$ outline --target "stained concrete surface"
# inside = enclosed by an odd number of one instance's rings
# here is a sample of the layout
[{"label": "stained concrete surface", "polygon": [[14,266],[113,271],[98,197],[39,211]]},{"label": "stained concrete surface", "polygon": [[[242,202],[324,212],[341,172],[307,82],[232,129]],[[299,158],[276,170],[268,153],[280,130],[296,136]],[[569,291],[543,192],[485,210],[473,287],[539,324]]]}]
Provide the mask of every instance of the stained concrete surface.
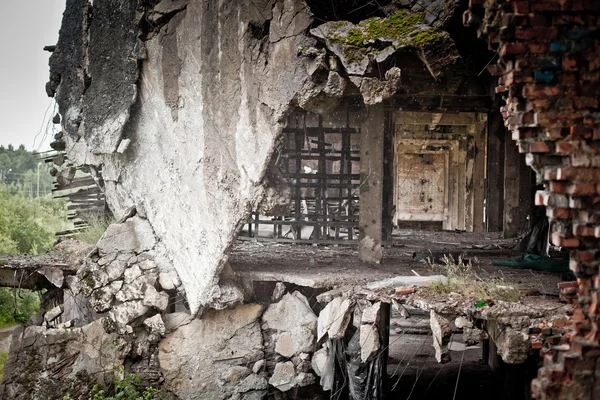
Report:
[{"label": "stained concrete surface", "polygon": [[463,233],[458,232],[405,230],[396,232],[393,240],[384,247],[382,264],[374,266],[359,261],[357,246],[323,246],[297,245],[240,241],[235,245],[229,255],[229,262],[236,275],[256,281],[282,281],[304,286],[324,288],[337,287],[344,285],[359,285],[401,275],[415,276],[415,272],[423,276],[441,274],[441,269],[435,268],[413,255],[426,255],[430,251],[435,255],[452,254],[456,257],[461,254],[476,262],[475,271],[482,279],[501,278],[523,290],[532,290],[557,298],[559,293],[557,283],[564,279],[560,274],[493,266],[491,261],[513,259],[519,257],[519,253],[513,249],[517,242],[513,239],[502,239],[498,233]]}]

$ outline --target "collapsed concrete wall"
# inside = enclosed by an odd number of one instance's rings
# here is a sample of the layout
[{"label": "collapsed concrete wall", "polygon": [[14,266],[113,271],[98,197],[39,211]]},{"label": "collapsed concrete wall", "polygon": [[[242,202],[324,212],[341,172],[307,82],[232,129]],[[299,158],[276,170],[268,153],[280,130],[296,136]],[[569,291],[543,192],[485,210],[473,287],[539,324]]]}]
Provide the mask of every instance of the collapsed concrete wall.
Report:
[{"label": "collapsed concrete wall", "polygon": [[[325,113],[339,103],[350,80],[357,86],[368,104],[377,103],[394,94],[400,82],[400,70],[384,63],[397,50],[417,52],[435,78],[458,57],[449,36],[438,27],[454,13],[455,1],[448,7],[434,7],[438,12],[398,11],[403,6],[390,3],[389,18],[370,18],[367,25],[379,27],[352,48],[363,46],[360,72],[348,70],[350,64],[331,44],[336,29],[348,29],[348,24],[329,25],[326,42],[317,43],[320,31],[311,30],[314,20],[307,4],[301,0],[225,1],[178,0],[146,1],[113,0],[94,4],[87,0],[68,0],[58,44],[50,60],[51,76],[46,91],[58,101],[64,132],[53,146],[65,150],[73,164],[90,166],[112,210],[119,219],[134,207],[149,222],[181,279],[190,308],[195,314],[202,306],[214,306],[222,294],[218,283],[225,256],[241,223],[265,195],[265,174],[288,111],[295,105]],[[387,43],[385,55],[376,55],[374,43]],[[435,49],[446,49],[441,58]]]}]

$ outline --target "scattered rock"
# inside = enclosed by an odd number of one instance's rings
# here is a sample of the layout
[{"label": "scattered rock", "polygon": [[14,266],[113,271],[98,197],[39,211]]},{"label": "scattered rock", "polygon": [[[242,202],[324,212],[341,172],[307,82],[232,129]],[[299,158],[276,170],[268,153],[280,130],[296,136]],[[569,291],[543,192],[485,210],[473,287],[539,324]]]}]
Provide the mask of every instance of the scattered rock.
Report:
[{"label": "scattered rock", "polygon": [[430,322],[433,338],[433,344],[435,351],[435,356],[438,363],[446,363],[451,360],[448,348],[448,344],[452,333],[450,321],[431,310],[430,317]]},{"label": "scattered rock", "polygon": [[97,244],[98,251],[101,256],[114,253],[139,253],[152,249],[155,245],[156,241],[153,230],[148,221],[136,215],[124,222],[110,225]]},{"label": "scattered rock", "polygon": [[306,372],[300,372],[296,377],[295,382],[297,386],[302,387],[309,386],[315,383],[315,377],[313,374]]},{"label": "scattered rock", "polygon": [[263,322],[271,329],[279,331],[285,331],[289,332],[298,326],[306,327],[313,332],[316,328],[317,322],[317,317],[311,309],[305,296],[297,292],[285,294],[279,302],[269,305],[262,318]]},{"label": "scattered rock", "polygon": [[293,363],[289,361],[283,363],[281,362],[277,363],[274,370],[273,374],[269,380],[268,383],[281,391],[285,392],[293,388],[296,384],[296,380],[295,369]]},{"label": "scattered rock", "polygon": [[362,313],[361,322],[363,324],[376,324],[379,322],[381,306],[381,302],[375,302],[372,306],[364,308]]},{"label": "scattered rock", "polygon": [[62,314],[64,310],[62,306],[56,306],[44,314],[44,320],[49,323],[53,321],[57,318]]},{"label": "scattered rock", "polygon": [[252,372],[255,374],[257,374],[262,371],[265,366],[266,362],[263,358],[262,360],[256,361],[253,366],[252,368]]},{"label": "scattered rock", "polygon": [[462,316],[460,316],[456,318],[454,322],[455,326],[459,329],[467,328],[471,328],[473,325],[472,321],[471,321],[466,318]]},{"label": "scattered rock", "polygon": [[247,377],[251,372],[249,368],[242,366],[233,366],[228,369],[225,373],[221,375],[220,380],[225,383],[229,383],[232,384],[237,382]]},{"label": "scattered rock", "polygon": [[278,336],[275,348],[275,351],[279,354],[285,357],[290,358],[295,355],[304,352],[312,352],[314,349],[315,338],[311,330],[302,326],[293,328],[290,332],[283,332]]},{"label": "scattered rock", "polygon": [[312,359],[311,365],[316,374],[321,377],[326,367],[326,364],[328,360],[328,352],[325,346],[314,353]]},{"label": "scattered rock", "polygon": [[166,329],[164,323],[160,314],[156,314],[156,315],[145,320],[144,320],[143,324],[150,329],[150,333],[155,333],[161,336],[164,336]]},{"label": "scattered rock", "polygon": [[361,359],[364,364],[370,361],[376,356],[378,352],[380,347],[379,334],[376,325],[361,325],[360,330],[360,337]]},{"label": "scattered rock", "polygon": [[152,286],[148,286],[144,294],[143,302],[144,306],[153,307],[161,311],[165,311],[167,309],[169,301],[169,297],[167,293],[163,292],[159,292]]},{"label": "scattered rock", "polygon": [[338,297],[333,300],[323,309],[319,315],[318,320],[317,338],[319,343],[324,339],[326,334],[330,340],[342,339],[349,322],[351,314],[352,300],[342,297]]},{"label": "scattered rock", "polygon": [[286,287],[284,283],[282,282],[277,282],[274,289],[272,294],[271,299],[273,302],[277,302],[281,300],[284,295],[286,291]]}]

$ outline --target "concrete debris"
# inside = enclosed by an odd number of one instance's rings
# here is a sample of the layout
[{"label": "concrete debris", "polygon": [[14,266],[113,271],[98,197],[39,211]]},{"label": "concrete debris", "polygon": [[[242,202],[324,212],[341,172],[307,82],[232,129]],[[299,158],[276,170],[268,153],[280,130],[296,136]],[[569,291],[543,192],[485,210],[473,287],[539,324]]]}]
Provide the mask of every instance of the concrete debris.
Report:
[{"label": "concrete debris", "polygon": [[381,289],[398,286],[421,286],[436,282],[447,283],[447,277],[443,275],[434,275],[432,276],[399,276],[367,284],[367,289],[374,290]]},{"label": "concrete debris", "polygon": [[271,377],[268,382],[272,386],[278,389],[283,392],[289,391],[291,389],[296,385],[296,378],[294,364],[290,361],[285,362],[280,362],[275,365],[274,371]]},{"label": "concrete debris", "polygon": [[394,67],[386,71],[384,80],[376,79],[378,78],[351,76],[349,77],[352,82],[360,91],[366,105],[374,105],[380,103],[394,95],[401,88],[401,69]]},{"label": "concrete debris", "polygon": [[465,328],[469,328],[473,327],[473,322],[468,319],[462,316],[460,316],[455,319],[454,323],[456,327],[456,328],[461,329]]},{"label": "concrete debris", "polygon": [[260,360],[255,362],[252,368],[252,372],[255,374],[257,374],[261,372],[264,368],[266,364],[266,361],[263,359]]},{"label": "concrete debris", "polygon": [[[454,43],[447,33],[427,24],[421,13],[412,13],[404,10],[383,18],[374,17],[363,21],[356,25],[346,21],[330,21],[310,30],[312,35],[324,41],[328,49],[338,57],[349,75],[356,75],[363,76],[375,69],[375,64],[381,64],[398,51],[416,51],[432,53],[439,49],[445,49],[444,53],[453,62],[459,57]],[[433,65],[443,61],[435,58],[431,61],[426,60]],[[439,73],[433,77],[438,79]]]},{"label": "concrete debris", "polygon": [[117,148],[117,153],[121,154],[125,153],[131,142],[131,140],[129,139],[124,139],[122,140],[121,140]]},{"label": "concrete debris", "polygon": [[61,268],[48,266],[49,267],[44,267],[37,270],[37,273],[43,275],[51,283],[58,288],[62,288],[64,281],[64,274]]},{"label": "concrete debris", "polygon": [[322,377],[324,372],[327,368],[328,356],[328,348],[327,346],[328,342],[326,342],[324,347],[316,351],[313,355],[311,364],[312,368],[319,377]]},{"label": "concrete debris", "polygon": [[44,314],[44,320],[48,323],[49,323],[53,321],[57,318],[63,313],[64,309],[62,306],[56,306]]},{"label": "concrete debris", "polygon": [[480,329],[468,327],[463,327],[463,333],[462,337],[464,342],[466,346],[473,346],[483,342],[489,338],[488,334],[484,331]]},{"label": "concrete debris", "polygon": [[350,320],[353,303],[349,298],[337,297],[330,302],[320,313],[318,318],[317,337],[318,342],[321,342],[326,339],[333,340],[341,339],[343,337]]},{"label": "concrete debris", "polygon": [[178,279],[175,275],[174,273],[162,272],[160,272],[159,275],[158,280],[160,285],[163,290],[174,290],[178,285]]},{"label": "concrete debris", "polygon": [[498,337],[495,340],[497,348],[497,352],[501,357],[503,361],[509,364],[519,364],[525,362],[529,355],[530,346],[529,335],[511,327],[505,327],[500,333]]},{"label": "concrete debris", "polygon": [[144,315],[149,311],[149,307],[145,306],[141,300],[133,300],[113,306],[109,312],[110,317],[111,316],[112,320],[116,322],[120,327],[124,327],[132,321]]},{"label": "concrete debris", "polygon": [[283,332],[279,335],[276,342],[275,351],[279,354],[285,357],[290,358],[295,355],[302,353],[312,353],[314,350],[315,338],[312,332],[309,328],[302,326],[298,326],[289,331]]},{"label": "concrete debris", "polygon": [[235,383],[245,378],[250,375],[251,371],[249,368],[242,366],[233,366],[223,373],[219,379],[224,383]]},{"label": "concrete debris", "polygon": [[[263,308],[257,304],[249,304],[230,309],[208,311],[201,319],[187,319],[178,314],[165,315],[166,330],[173,330],[159,344],[159,359],[161,371],[165,379],[163,387],[181,398],[227,399],[237,391],[237,385],[225,384],[217,378],[225,376],[232,367],[239,366],[241,360],[248,360],[248,364],[241,365],[249,369],[256,361],[254,355],[262,351],[262,336],[258,320]],[[250,374],[238,385],[249,384],[244,390],[264,390],[264,382],[254,374]]]},{"label": "concrete debris", "polygon": [[267,325],[270,330],[291,332],[295,327],[300,326],[305,327],[314,332],[317,326],[317,317],[311,309],[305,296],[296,291],[296,292],[285,294],[279,302],[270,304],[262,317],[263,323]]},{"label": "concrete debris", "polygon": [[150,250],[155,246],[156,241],[154,233],[148,221],[136,215],[123,223],[110,225],[97,244],[98,251],[101,256],[116,253],[139,253]]},{"label": "concrete debris", "polygon": [[333,110],[339,105],[342,100],[346,86],[346,81],[337,71],[329,71],[326,82],[316,78],[307,81],[298,94],[297,100],[300,107],[310,112],[323,115]]},{"label": "concrete debris", "polygon": [[313,385],[315,382],[315,377],[313,374],[306,372],[300,372],[296,377],[295,382],[297,386],[302,387]]},{"label": "concrete debris", "polygon": [[361,323],[364,324],[377,324],[380,318],[381,302],[377,302],[369,307],[365,308],[362,312]]},{"label": "concrete debris", "polygon": [[[110,383],[108,376],[103,373],[107,367],[107,360],[110,360],[111,366],[120,366],[130,348],[113,333],[105,331],[103,319],[99,319],[89,324],[79,328],[45,328],[39,326],[19,327],[13,332],[10,352],[3,373],[3,381],[0,387],[0,398],[22,400],[49,398],[49,393],[59,398],[68,393],[74,398],[87,398],[91,385],[98,383],[102,385]],[[46,368],[45,371],[60,371],[60,373],[44,374],[40,372],[40,368]]]},{"label": "concrete debris", "polygon": [[433,339],[433,344],[435,351],[435,356],[438,363],[446,363],[451,360],[448,348],[448,344],[452,334],[451,325],[450,321],[436,313],[432,310],[430,313],[430,322]]},{"label": "concrete debris", "polygon": [[164,336],[166,331],[165,325],[160,314],[157,314],[152,317],[146,319],[143,323],[150,331],[151,334],[157,334],[160,336]]},{"label": "concrete debris", "polygon": [[380,348],[379,332],[376,325],[361,325],[360,330],[360,341],[361,359],[364,364],[372,360],[377,354]]},{"label": "concrete debris", "polygon": [[281,300],[287,289],[286,288],[285,284],[282,282],[277,282],[273,291],[271,298],[272,302],[277,302]]}]

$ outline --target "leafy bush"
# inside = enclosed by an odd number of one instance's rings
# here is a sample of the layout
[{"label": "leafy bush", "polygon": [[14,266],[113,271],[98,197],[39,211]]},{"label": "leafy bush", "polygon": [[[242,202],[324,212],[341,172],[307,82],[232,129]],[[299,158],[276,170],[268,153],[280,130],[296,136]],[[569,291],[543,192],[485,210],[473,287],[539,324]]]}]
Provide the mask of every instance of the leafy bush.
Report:
[{"label": "leafy bush", "polygon": [[[123,367],[119,367],[115,372],[115,376],[112,383],[111,387],[107,389],[103,389],[97,384],[93,387],[88,396],[88,400],[161,400],[160,390],[151,387],[147,387],[140,391],[140,379],[136,374],[130,373],[121,379],[118,377],[123,376],[124,372]],[[68,395],[63,397],[63,400],[73,400],[72,396]]]},{"label": "leafy bush", "polygon": [[[40,298],[37,293],[29,290],[16,290],[12,288],[0,288],[0,327],[4,327],[13,325],[17,323],[24,323],[28,321],[30,317],[40,309]],[[15,299],[16,301],[16,309],[15,306]]]},{"label": "leafy bush", "polygon": [[16,254],[20,253],[35,254],[42,254],[50,248],[54,240],[54,233],[66,226],[67,222],[66,214],[67,214],[66,204],[62,201],[45,197],[31,198],[10,194],[5,186],[0,183],[0,254]]}]

